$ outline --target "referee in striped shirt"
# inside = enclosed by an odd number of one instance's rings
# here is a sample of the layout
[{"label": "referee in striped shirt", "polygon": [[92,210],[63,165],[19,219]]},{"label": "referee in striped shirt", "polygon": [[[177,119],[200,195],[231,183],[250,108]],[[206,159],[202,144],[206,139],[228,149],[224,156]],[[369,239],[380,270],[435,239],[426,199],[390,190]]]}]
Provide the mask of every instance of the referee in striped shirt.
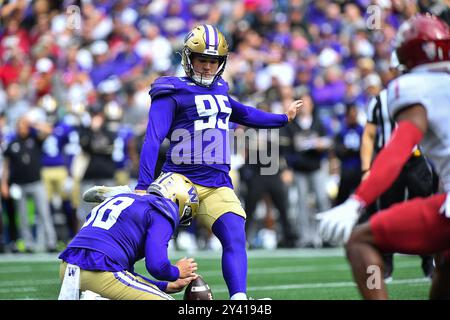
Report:
[{"label": "referee in striped shirt", "polygon": [[[361,217],[358,223],[366,222],[374,213],[387,208],[394,204],[416,197],[427,197],[437,191],[437,176],[430,164],[421,153],[418,145],[411,155],[411,156],[401,173],[390,189],[380,196],[374,204],[366,209],[366,211]],[[372,98],[368,105],[367,112],[367,121],[364,129],[360,153],[361,158],[362,180],[368,176],[372,162],[376,155],[384,146],[389,140],[392,132],[396,125],[390,116],[387,104],[387,90],[383,88],[378,95]],[[385,254],[383,258],[385,264],[384,277],[386,282],[392,280],[393,264],[393,254]],[[422,256],[422,269],[425,276],[431,277],[434,269],[433,260],[432,256]],[[394,54],[391,60],[391,70],[396,73],[400,72],[398,63]]]}]

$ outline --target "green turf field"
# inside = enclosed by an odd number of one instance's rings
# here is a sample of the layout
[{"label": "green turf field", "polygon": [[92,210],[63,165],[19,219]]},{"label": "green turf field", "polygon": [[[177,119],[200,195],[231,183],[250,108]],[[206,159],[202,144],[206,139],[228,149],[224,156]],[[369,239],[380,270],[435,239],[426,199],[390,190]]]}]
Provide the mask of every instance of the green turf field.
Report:
[{"label": "green turf field", "polygon": [[[353,282],[348,264],[340,247],[332,249],[305,249],[269,251],[261,250],[249,250],[248,291],[249,295],[256,298],[269,297],[275,300],[331,300],[360,299],[359,295]],[[53,300],[57,298],[59,291],[59,262],[56,254],[43,254],[21,255],[3,254],[0,258],[0,300],[13,299]],[[418,300],[427,299],[430,282],[423,277],[420,265],[421,259],[415,256],[396,255],[394,261],[395,269],[392,283],[388,284],[390,299],[401,300],[414,299]],[[226,286],[222,278],[220,266],[220,253],[212,251],[201,251],[194,255],[199,265],[199,272],[211,287],[215,299],[228,299]],[[187,254],[179,251],[170,253],[172,263]],[[136,271],[148,276],[142,261],[136,265]],[[176,299],[182,299],[182,293],[174,295]]]}]

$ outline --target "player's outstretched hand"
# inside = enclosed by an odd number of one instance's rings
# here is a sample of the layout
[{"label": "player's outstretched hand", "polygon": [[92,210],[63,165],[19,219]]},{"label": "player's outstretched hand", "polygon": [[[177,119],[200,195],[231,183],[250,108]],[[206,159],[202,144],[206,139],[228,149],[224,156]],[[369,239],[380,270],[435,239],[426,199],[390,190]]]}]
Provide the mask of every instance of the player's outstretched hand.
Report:
[{"label": "player's outstretched hand", "polygon": [[178,268],[180,273],[179,278],[183,279],[186,278],[190,277],[194,277],[196,276],[195,271],[197,271],[197,264],[194,260],[193,258],[189,258],[185,257],[181,259],[175,264]]},{"label": "player's outstretched hand", "polygon": [[180,277],[179,279],[173,282],[168,282],[167,288],[166,289],[166,293],[176,293],[182,291],[191,281],[195,280],[198,276],[199,275],[196,275],[182,279]]},{"label": "player's outstretched hand", "polygon": [[360,211],[362,207],[362,203],[354,197],[350,197],[343,203],[327,211],[325,211],[316,215],[316,219],[319,220],[319,233],[323,241],[335,243],[346,243],[350,236],[352,230],[360,214]]},{"label": "player's outstretched hand", "polygon": [[294,101],[290,104],[286,113],[289,122],[293,120],[296,116],[298,112],[303,105],[303,100],[299,99],[301,100],[296,100]]}]

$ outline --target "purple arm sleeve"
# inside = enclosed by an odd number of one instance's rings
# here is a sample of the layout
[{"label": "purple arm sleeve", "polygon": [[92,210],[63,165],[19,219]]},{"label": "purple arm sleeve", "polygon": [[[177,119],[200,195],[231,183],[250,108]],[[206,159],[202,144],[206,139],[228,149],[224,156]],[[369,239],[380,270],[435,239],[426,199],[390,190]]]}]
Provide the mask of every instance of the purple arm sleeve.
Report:
[{"label": "purple arm sleeve", "polygon": [[175,266],[172,265],[168,257],[167,248],[173,232],[172,224],[164,217],[158,213],[152,213],[152,223],[147,232],[147,236],[145,248],[145,261],[148,272],[157,279],[161,280],[174,281],[179,278],[179,269]]},{"label": "purple arm sleeve", "polygon": [[147,129],[140,156],[139,173],[138,183],[134,189],[142,190],[146,190],[154,178],[154,172],[158,157],[158,153],[160,146],[170,129],[175,112],[176,104],[174,100],[166,95],[153,100],[150,108]]},{"label": "purple arm sleeve", "polygon": [[232,109],[232,112],[230,117],[230,121],[243,125],[250,127],[257,128],[278,128],[283,126],[287,124],[288,118],[286,114],[275,114],[267,112],[254,108],[244,105],[237,101],[229,97],[229,101]]}]

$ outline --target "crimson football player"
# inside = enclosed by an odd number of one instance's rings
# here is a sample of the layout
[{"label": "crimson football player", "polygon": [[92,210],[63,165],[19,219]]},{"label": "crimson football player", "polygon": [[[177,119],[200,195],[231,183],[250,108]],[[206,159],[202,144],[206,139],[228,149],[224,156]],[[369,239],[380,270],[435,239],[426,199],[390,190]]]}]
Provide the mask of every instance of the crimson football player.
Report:
[{"label": "crimson football player", "polygon": [[[325,241],[343,241],[346,245],[347,256],[360,292],[365,299],[387,299],[387,292],[382,276],[379,286],[367,286],[372,265],[383,267],[382,253],[393,252],[422,255],[427,254],[436,254],[436,268],[433,276],[430,298],[435,299],[450,298],[450,125],[450,28],[436,17],[429,15],[417,15],[402,24],[397,35],[396,52],[400,62],[405,66],[408,72],[391,82],[388,88],[388,106],[391,114],[398,124],[389,142],[374,161],[369,177],[362,182],[354,194],[343,204],[318,215],[320,222],[319,229]],[[420,143],[425,153],[433,163],[441,180],[441,193],[425,198],[416,198],[381,211],[364,224],[353,228],[362,208],[371,204],[375,199],[389,188],[410,156],[415,145]]]}]

